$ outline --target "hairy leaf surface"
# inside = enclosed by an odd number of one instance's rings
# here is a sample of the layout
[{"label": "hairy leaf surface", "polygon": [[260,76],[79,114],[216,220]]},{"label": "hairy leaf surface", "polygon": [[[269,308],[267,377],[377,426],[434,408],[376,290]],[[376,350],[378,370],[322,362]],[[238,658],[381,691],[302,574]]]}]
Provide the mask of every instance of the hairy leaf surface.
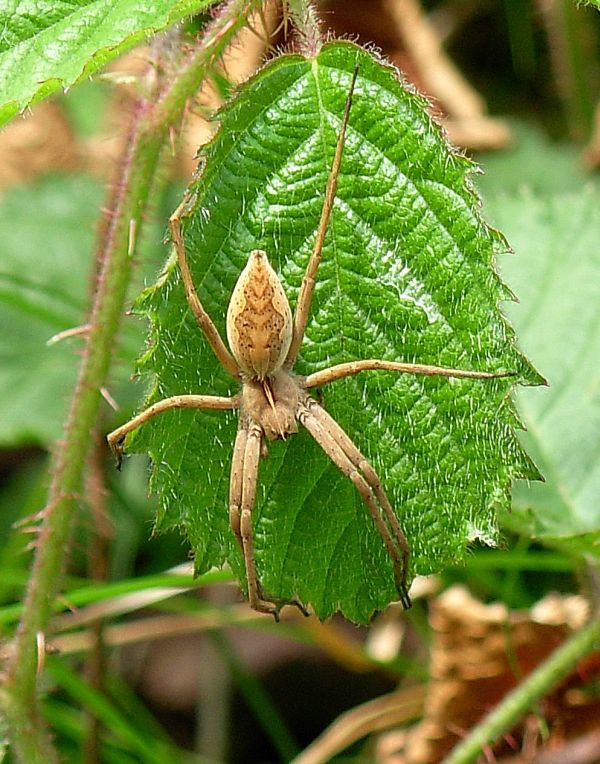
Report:
[{"label": "hairy leaf surface", "polygon": [[31,104],[59,90],[68,88],[81,79],[97,71],[125,50],[188,15],[209,7],[214,0],[150,0],[140,3],[129,0],[73,0],[67,3],[57,3],[52,0],[23,0],[0,9],[0,27],[2,31],[0,42],[0,125]]},{"label": "hairy leaf surface", "polygon": [[[224,337],[224,320],[231,290],[252,248],[266,249],[294,307],[315,235],[344,106],[356,62],[359,71],[336,198],[307,331],[296,369],[301,374],[353,359],[376,357],[490,371],[513,370],[515,378],[482,381],[454,380],[372,372],[332,384],[321,392],[325,405],[377,468],[413,549],[411,573],[430,573],[463,556],[471,540],[496,541],[495,507],[508,505],[512,478],[538,475],[519,445],[513,429],[519,424],[508,395],[513,383],[537,384],[541,379],[515,347],[512,331],[499,312],[499,301],[510,297],[493,268],[494,253],[506,250],[504,239],[481,221],[477,199],[467,180],[472,165],[451,151],[428,116],[424,100],[403,87],[394,71],[351,43],[331,43],[313,61],[297,56],[281,56],[253,78],[222,114],[221,130],[203,153],[203,170],[188,190],[189,211],[183,227],[190,267],[201,299]],[[360,623],[395,599],[391,562],[367,511],[350,481],[341,475],[304,430],[286,440],[269,444],[269,457],[262,461],[254,520],[257,568],[268,594],[277,597],[298,596],[324,618],[338,609]],[[243,580],[243,562],[228,524],[227,494],[236,416],[228,413],[172,411],[154,419],[130,438],[129,449],[150,452],[153,462],[152,486],[160,495],[158,529],[180,525],[189,536],[199,572],[228,562]],[[173,256],[158,281],[139,301],[152,320],[151,340],[140,366],[153,380],[150,402],[177,393],[235,394],[238,385],[219,366],[188,309]]]}]

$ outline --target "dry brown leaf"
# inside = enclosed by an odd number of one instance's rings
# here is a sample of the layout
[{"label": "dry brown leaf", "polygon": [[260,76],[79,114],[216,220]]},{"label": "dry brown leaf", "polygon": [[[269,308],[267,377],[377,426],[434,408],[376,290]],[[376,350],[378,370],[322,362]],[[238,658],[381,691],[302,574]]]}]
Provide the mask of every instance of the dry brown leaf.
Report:
[{"label": "dry brown leaf", "polygon": [[[430,663],[431,677],[423,720],[407,734],[402,755],[388,753],[377,760],[386,764],[403,761],[412,764],[433,764],[440,761],[474,725],[529,673],[537,666],[575,629],[581,626],[588,614],[585,601],[578,597],[548,596],[529,611],[510,612],[502,603],[486,605],[476,601],[463,587],[454,587],[432,602],[430,617],[433,635]],[[582,668],[542,702],[539,709],[550,729],[550,739],[553,744],[566,737],[583,734],[600,713],[600,702],[588,697],[583,690],[584,678]],[[533,716],[533,722],[522,724],[494,749],[497,756],[508,753],[512,746],[521,751],[525,743],[536,752],[541,744],[539,724]]]},{"label": "dry brown leaf", "polygon": [[0,134],[0,188],[6,188],[12,185],[29,182],[39,176],[52,171],[70,171],[77,166],[77,149],[71,129],[61,109],[57,103],[51,101],[40,104],[24,115],[16,117]]},{"label": "dry brown leaf", "polygon": [[504,121],[486,116],[486,106],[482,97],[466,79],[445,51],[440,34],[423,10],[418,0],[372,0],[368,3],[363,0],[335,0],[321,3],[321,16],[325,25],[338,36],[351,36],[363,44],[375,43],[418,89],[433,100],[432,111],[446,129],[450,140],[460,147],[476,150],[504,148],[510,141],[510,131]]}]

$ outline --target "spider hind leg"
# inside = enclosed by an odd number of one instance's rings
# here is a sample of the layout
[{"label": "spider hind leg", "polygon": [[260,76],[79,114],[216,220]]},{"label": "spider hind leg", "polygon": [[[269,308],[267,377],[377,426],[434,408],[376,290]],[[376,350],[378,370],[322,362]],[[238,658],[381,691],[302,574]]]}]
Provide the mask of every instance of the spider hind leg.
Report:
[{"label": "spider hind leg", "polygon": [[410,547],[387,497],[376,472],[342,428],[314,399],[306,396],[298,408],[298,418],[337,467],[352,481],[368,509],[392,561],[395,585],[403,608],[408,609],[411,605],[408,589],[408,576],[410,556]]},{"label": "spider hind leg", "polygon": [[242,414],[234,447],[230,483],[230,525],[240,547],[244,560],[248,590],[249,605],[256,611],[270,614],[279,622],[281,610],[287,605],[294,606],[305,616],[309,615],[307,608],[296,598],[285,599],[271,597],[265,593],[256,571],[252,525],[252,512],[255,500],[259,461],[264,448],[264,437],[262,427]]}]

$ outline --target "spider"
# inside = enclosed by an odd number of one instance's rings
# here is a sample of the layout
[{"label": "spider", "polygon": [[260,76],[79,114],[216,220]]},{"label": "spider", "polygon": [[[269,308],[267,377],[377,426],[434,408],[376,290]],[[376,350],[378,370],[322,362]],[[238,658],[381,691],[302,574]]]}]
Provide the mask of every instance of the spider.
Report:
[{"label": "spider", "polygon": [[394,582],[403,606],[409,608],[408,579],[410,547],[377,473],[345,431],[308,391],[365,371],[380,370],[447,377],[492,378],[509,374],[450,369],[435,366],[370,359],[342,363],[305,376],[298,376],[292,372],[304,337],[324,242],[335,197],[346,132],[358,70],[355,68],[346,101],[314,246],[302,281],[295,313],[291,309],[282,285],[265,252],[260,250],[252,251],[232,293],[226,316],[227,347],[214,323],[203,307],[197,294],[188,265],[181,229],[181,220],[187,208],[185,200],[170,218],[170,229],[189,307],[221,365],[241,384],[241,392],[231,397],[189,394],[172,396],[157,402],[108,435],[110,446],[120,464],[125,436],[158,414],[174,408],[239,410],[239,422],[233,450],[230,480],[229,513],[231,528],[237,539],[244,559],[250,607],[258,611],[273,614],[277,621],[283,605],[294,605],[307,615],[305,605],[294,599],[272,599],[263,589],[257,573],[254,555],[252,520],[260,458],[266,456],[266,440],[285,439],[297,432],[299,424],[303,425],[337,467],[352,481],[368,510],[393,563]]}]

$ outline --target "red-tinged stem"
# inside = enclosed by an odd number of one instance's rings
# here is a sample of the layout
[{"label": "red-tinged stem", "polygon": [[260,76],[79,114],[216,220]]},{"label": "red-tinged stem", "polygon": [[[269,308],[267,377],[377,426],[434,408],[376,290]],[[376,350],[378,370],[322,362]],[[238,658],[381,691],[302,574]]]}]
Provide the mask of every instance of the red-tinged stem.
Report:
[{"label": "red-tinged stem", "polygon": [[[115,339],[123,312],[131,273],[135,243],[131,238],[132,230],[138,242],[156,177],[163,148],[169,142],[169,130],[178,124],[188,100],[195,95],[207,72],[235,35],[246,23],[247,15],[258,5],[258,0],[232,0],[224,4],[201,40],[191,49],[175,75],[156,74],[155,84],[148,95],[139,99],[132,116],[126,149],[118,167],[119,176],[109,200],[98,247],[98,277],[89,321],[90,327],[66,424],[64,438],[57,447],[53,459],[51,484],[23,609],[5,684],[0,696],[0,704],[5,713],[14,750],[19,761],[29,764],[52,764],[60,760],[42,719],[37,692],[39,637],[47,631],[53,601],[60,585],[72,522],[78,503],[84,469],[101,402],[100,391],[107,377]],[[151,66],[151,73],[161,72],[162,66]]]},{"label": "red-tinged stem", "polygon": [[287,0],[288,9],[299,37],[299,46],[300,52],[310,58],[316,56],[320,49],[323,41],[318,15],[316,9],[312,0]]}]

